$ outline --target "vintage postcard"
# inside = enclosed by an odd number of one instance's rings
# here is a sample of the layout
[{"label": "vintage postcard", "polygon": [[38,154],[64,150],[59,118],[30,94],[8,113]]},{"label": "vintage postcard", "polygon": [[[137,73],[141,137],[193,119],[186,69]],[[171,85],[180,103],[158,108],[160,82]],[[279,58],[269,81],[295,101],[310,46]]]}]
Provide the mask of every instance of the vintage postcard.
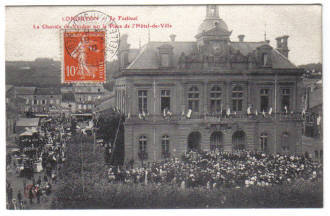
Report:
[{"label": "vintage postcard", "polygon": [[323,190],[323,112],[322,49],[322,5],[315,4],[297,5],[229,5],[221,4],[185,5],[34,6],[5,6],[6,151],[6,206],[6,210],[55,209],[170,209],[308,208],[324,209]]}]

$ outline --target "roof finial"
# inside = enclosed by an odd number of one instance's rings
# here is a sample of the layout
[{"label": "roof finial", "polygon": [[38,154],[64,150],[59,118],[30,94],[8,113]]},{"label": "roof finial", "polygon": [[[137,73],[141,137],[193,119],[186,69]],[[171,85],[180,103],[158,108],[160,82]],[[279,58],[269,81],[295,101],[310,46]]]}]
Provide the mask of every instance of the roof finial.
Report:
[{"label": "roof finial", "polygon": [[150,41],[150,28],[148,28],[148,44]]},{"label": "roof finial", "polygon": [[206,10],[206,18],[212,19],[219,18],[219,13],[217,5],[207,5]]},{"label": "roof finial", "polygon": [[267,41],[266,28],[266,22],[264,25],[264,41]]}]

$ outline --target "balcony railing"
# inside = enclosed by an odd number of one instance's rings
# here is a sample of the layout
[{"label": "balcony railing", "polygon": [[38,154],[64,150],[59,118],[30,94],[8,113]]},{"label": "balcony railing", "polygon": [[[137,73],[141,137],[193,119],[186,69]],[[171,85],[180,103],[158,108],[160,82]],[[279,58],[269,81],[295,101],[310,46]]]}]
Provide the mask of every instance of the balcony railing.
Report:
[{"label": "balcony railing", "polygon": [[278,120],[282,121],[286,120],[297,121],[302,121],[310,119],[309,115],[302,115],[302,113],[295,112],[297,113],[270,113],[272,114],[266,113],[251,114],[241,113],[234,113],[229,115],[225,114],[208,114],[210,113],[202,114],[193,114],[189,117],[186,115],[174,114],[165,116],[160,114],[154,115],[150,114],[142,115],[131,115],[128,120],[154,121],[160,121],[164,120],[169,121],[183,121],[194,120],[217,121],[224,121],[243,120],[247,121],[252,120],[258,121],[267,120]]}]

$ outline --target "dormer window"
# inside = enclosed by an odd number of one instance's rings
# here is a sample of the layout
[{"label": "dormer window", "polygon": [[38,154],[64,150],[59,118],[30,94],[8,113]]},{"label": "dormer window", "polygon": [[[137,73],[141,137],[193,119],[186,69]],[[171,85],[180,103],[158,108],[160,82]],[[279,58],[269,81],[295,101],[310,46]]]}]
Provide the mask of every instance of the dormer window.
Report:
[{"label": "dormer window", "polygon": [[262,58],[262,62],[263,66],[267,66],[268,65],[268,61],[269,57],[268,53],[263,53]]},{"label": "dormer window", "polygon": [[169,54],[160,54],[161,63],[161,67],[169,67]]},{"label": "dormer window", "polygon": [[171,45],[167,44],[163,44],[162,46],[158,47],[159,51],[159,63],[161,68],[167,68],[172,66],[172,62],[173,48]]},{"label": "dormer window", "polygon": [[272,48],[267,44],[266,44],[257,48],[257,54],[258,58],[259,66],[264,67],[272,67],[272,55],[271,57]]},{"label": "dormer window", "polygon": [[124,67],[128,65],[128,53],[127,52],[123,52],[121,55],[121,65],[122,63],[121,67]]}]

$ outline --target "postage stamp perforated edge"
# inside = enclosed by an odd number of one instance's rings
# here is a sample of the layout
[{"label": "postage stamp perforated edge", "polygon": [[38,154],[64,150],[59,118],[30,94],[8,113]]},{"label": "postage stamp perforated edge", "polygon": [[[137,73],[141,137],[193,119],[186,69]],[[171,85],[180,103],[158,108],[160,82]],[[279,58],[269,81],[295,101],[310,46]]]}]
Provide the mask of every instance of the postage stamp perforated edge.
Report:
[{"label": "postage stamp perforated edge", "polygon": [[[107,75],[106,77],[107,63],[107,48],[106,50],[107,42],[107,29],[62,29],[59,31],[60,43],[60,47],[61,67],[61,84],[83,83],[106,83]],[[97,80],[83,80],[71,81],[65,80],[65,60],[64,62],[65,54],[65,50],[66,50],[65,46],[64,33],[67,32],[71,32],[69,31],[76,32],[98,32],[103,31],[105,32],[104,37],[104,46],[105,44],[104,51],[104,76],[103,81]]]}]

